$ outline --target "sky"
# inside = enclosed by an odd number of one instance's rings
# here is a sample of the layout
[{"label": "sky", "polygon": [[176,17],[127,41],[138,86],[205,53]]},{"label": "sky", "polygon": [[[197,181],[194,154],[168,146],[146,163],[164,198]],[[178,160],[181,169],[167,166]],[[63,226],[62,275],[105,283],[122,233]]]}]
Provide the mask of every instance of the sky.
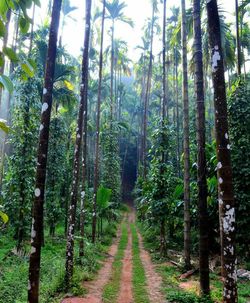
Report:
[{"label": "sky", "polygon": [[[141,43],[142,28],[145,23],[146,18],[151,18],[151,7],[150,0],[123,0],[127,5],[123,13],[134,21],[134,28],[132,28],[128,25],[120,22],[117,22],[116,26],[115,37],[127,41],[129,52],[129,56],[133,61],[139,58],[139,51],[134,48]],[[67,23],[64,30],[63,43],[69,52],[76,57],[80,56],[83,43],[84,35],[84,0],[71,0],[71,5],[79,8],[70,15],[77,21],[75,22],[70,19],[65,20]],[[218,4],[224,9],[227,20],[234,21],[234,0],[218,0]],[[46,16],[47,1],[43,0],[41,9],[38,10],[36,14],[36,19],[39,25]],[[179,6],[180,0],[170,1],[167,0],[167,12],[171,6]],[[155,51],[157,52],[161,45],[160,37],[155,40]],[[107,46],[111,38],[106,33],[104,43]],[[100,0],[93,0],[92,8],[93,8],[100,4]],[[106,28],[110,28],[110,23],[106,22]],[[187,9],[189,6],[191,1],[187,0]],[[163,7],[159,3],[159,11]],[[159,18],[163,15],[159,14]]]}]

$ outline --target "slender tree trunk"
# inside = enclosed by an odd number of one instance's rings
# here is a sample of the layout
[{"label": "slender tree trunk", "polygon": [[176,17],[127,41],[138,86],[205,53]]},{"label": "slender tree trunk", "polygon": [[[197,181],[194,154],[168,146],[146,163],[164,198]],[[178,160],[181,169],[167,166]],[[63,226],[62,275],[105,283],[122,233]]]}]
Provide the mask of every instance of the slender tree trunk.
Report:
[{"label": "slender tree trunk", "polygon": [[96,239],[96,229],[97,215],[96,217],[97,209],[97,192],[99,184],[99,164],[100,142],[100,117],[101,99],[102,81],[103,59],[103,49],[104,31],[105,11],[106,1],[104,0],[103,3],[102,21],[101,30],[101,41],[99,59],[99,71],[98,92],[97,108],[96,110],[97,114],[96,127],[96,132],[95,153],[95,157],[94,178],[94,194],[93,209],[92,230],[92,242],[94,243]]},{"label": "slender tree trunk", "polygon": [[179,95],[178,76],[178,67],[177,50],[175,46],[175,49],[175,85],[176,103],[176,132],[177,150],[177,168],[178,176],[180,177],[181,173],[180,175],[180,134],[179,109]]},{"label": "slender tree trunk", "polygon": [[237,73],[239,77],[241,74],[241,49],[240,42],[239,25],[239,13],[238,0],[235,0],[235,5],[236,23],[236,41],[237,59]]},{"label": "slender tree trunk", "polygon": [[31,53],[33,45],[34,31],[34,26],[35,14],[35,10],[36,6],[34,2],[33,6],[32,15],[32,23],[31,28],[30,39],[29,52],[29,56]]},{"label": "slender tree trunk", "polygon": [[221,255],[223,282],[224,286],[223,297],[223,303],[237,303],[237,274],[236,269],[235,220],[235,206],[233,190],[232,171],[230,153],[230,146],[228,132],[227,107],[223,57],[221,42],[220,23],[217,2],[216,0],[210,0],[207,4],[209,38],[212,60],[212,75],[214,90],[215,124],[216,134],[217,158],[218,162],[217,166],[219,205],[219,210],[221,234]]},{"label": "slender tree trunk", "polygon": [[189,111],[188,88],[187,53],[187,35],[186,31],[187,27],[186,20],[186,13],[185,0],[181,0],[182,18],[182,56],[183,78],[182,88],[183,108],[183,122],[184,144],[184,251],[185,265],[187,269],[191,267],[190,260],[190,209],[189,211],[190,205],[190,174],[189,176],[190,165],[189,160],[190,162],[189,137]]},{"label": "slender tree trunk", "polygon": [[[74,244],[75,219],[76,217],[76,210],[78,194],[79,177],[80,165],[80,157],[81,145],[83,137],[83,129],[85,132],[84,136],[87,136],[85,126],[86,128],[87,110],[87,102],[88,80],[89,49],[90,35],[91,8],[92,1],[90,0],[86,0],[85,32],[84,45],[83,49],[82,70],[82,74],[80,94],[80,101],[77,124],[76,135],[75,149],[74,153],[73,176],[71,198],[69,212],[68,229],[67,236],[66,259],[66,264],[65,266],[66,270],[65,281],[67,289],[70,285],[70,283],[73,273]],[[86,164],[86,156],[83,160]],[[81,196],[85,195],[82,191]],[[84,185],[85,180],[82,180]]]},{"label": "slender tree trunk", "polygon": [[163,82],[162,87],[163,91],[162,104],[162,118],[163,122],[165,120],[166,112],[166,74],[166,0],[164,0],[163,5],[163,35],[162,40],[163,38],[163,53],[162,51],[163,59],[163,67],[162,65],[163,73]]},{"label": "slender tree trunk", "polygon": [[148,70],[147,79],[146,89],[144,106],[143,119],[143,126],[142,147],[142,158],[143,174],[143,178],[146,179],[147,173],[147,136],[148,116],[148,111],[150,94],[151,86],[152,73],[153,53],[153,46],[154,28],[155,8],[153,4],[152,13],[151,31],[150,38],[150,53]]},{"label": "slender tree trunk", "polygon": [[203,56],[202,51],[201,28],[200,0],[193,0],[194,34],[194,48],[195,78],[195,88],[197,108],[197,133],[198,153],[198,157],[197,161],[198,165],[198,176],[197,174],[198,191],[199,224],[200,240],[199,246],[200,253],[199,251],[200,283],[200,287],[202,295],[209,295],[210,290],[209,287],[209,269],[208,224],[207,199],[206,165],[205,144],[206,133],[205,130],[205,112],[203,70]]},{"label": "slender tree trunk", "polygon": [[110,73],[111,71],[110,94],[110,118],[111,128],[112,126],[114,111],[114,87],[113,89],[114,83],[114,20],[112,20],[111,37],[111,68]]},{"label": "slender tree trunk", "polygon": [[39,299],[39,284],[40,268],[41,248],[43,240],[43,209],[45,189],[47,159],[50,121],[52,102],[53,81],[55,68],[56,55],[58,32],[61,6],[62,0],[54,0],[52,14],[49,37],[48,49],[45,73],[43,95],[43,100],[41,116],[41,121],[39,138],[37,166],[36,173],[35,198],[34,197],[31,239],[31,250],[29,266],[29,275],[28,298],[28,303],[38,303]]}]

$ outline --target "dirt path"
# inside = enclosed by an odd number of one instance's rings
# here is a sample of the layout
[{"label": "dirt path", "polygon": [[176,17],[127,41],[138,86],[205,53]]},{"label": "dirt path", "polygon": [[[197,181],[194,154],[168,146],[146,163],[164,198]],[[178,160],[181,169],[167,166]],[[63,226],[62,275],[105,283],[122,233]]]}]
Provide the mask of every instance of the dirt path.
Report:
[{"label": "dirt path", "polygon": [[[109,251],[109,257],[104,263],[103,267],[99,271],[96,279],[92,281],[84,282],[84,286],[88,292],[87,296],[83,298],[66,298],[60,303],[102,303],[102,294],[104,286],[107,284],[111,276],[112,270],[112,264],[117,251],[119,241],[122,232],[119,229],[118,235],[111,247]],[[128,223],[128,243],[124,254],[121,278],[120,290],[118,296],[117,302],[110,302],[113,303],[134,303],[133,294],[132,275],[133,271],[132,248],[132,236],[130,228],[130,224],[135,222],[135,212],[133,210],[126,216],[126,220]],[[151,260],[149,253],[144,249],[141,235],[138,233],[140,253],[140,256],[144,267],[147,280],[147,291],[151,303],[164,303],[164,297],[161,291],[162,280],[159,274],[156,273],[155,268]]]},{"label": "dirt path", "polygon": [[[128,244],[124,255],[122,272],[121,279],[121,284],[117,302],[120,303],[133,303],[132,284],[132,237],[130,227],[128,224]],[[129,224],[133,222],[133,216],[129,215],[128,220]]]},{"label": "dirt path", "polygon": [[144,249],[143,244],[142,236],[138,233],[140,251],[140,255],[145,271],[145,272],[147,279],[147,289],[150,301],[150,302],[155,303],[161,303],[165,302],[164,297],[161,291],[162,279],[159,274],[155,271],[155,268],[151,260],[151,258],[148,252]]},{"label": "dirt path", "polygon": [[84,282],[84,286],[87,290],[88,292],[87,296],[83,298],[75,297],[68,298],[64,299],[61,303],[101,303],[102,301],[102,292],[103,288],[108,281],[111,275],[112,269],[112,264],[117,251],[118,245],[120,239],[121,233],[120,229],[119,228],[117,236],[114,242],[111,246],[108,253],[108,257],[105,261],[103,266],[99,271],[96,279],[92,281],[88,281]]}]

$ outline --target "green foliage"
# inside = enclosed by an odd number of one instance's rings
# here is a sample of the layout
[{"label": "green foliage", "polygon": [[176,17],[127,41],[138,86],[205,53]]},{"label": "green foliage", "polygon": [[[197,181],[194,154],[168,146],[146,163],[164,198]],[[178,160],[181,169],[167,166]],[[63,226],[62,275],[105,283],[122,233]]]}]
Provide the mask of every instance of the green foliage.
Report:
[{"label": "green foliage", "polygon": [[103,167],[102,178],[104,186],[112,190],[110,201],[117,207],[120,205],[121,197],[121,173],[119,152],[119,148],[117,136],[118,136],[117,131],[114,126],[111,128],[107,128],[104,133],[102,139],[103,137]]},{"label": "green foliage", "polygon": [[64,122],[62,117],[58,115],[51,119],[50,130],[50,134],[48,156],[47,176],[46,181],[45,204],[46,212],[45,210],[47,222],[50,227],[50,231],[51,235],[54,235],[56,225],[64,216],[63,210],[65,199],[66,198],[64,194],[65,188],[69,186],[69,184],[65,184],[64,175],[65,177],[65,169],[67,166],[67,135],[65,122]]},{"label": "green foliage", "polygon": [[3,183],[3,198],[5,210],[6,210],[10,217],[10,223],[15,229],[17,237],[18,230],[24,229],[24,235],[28,235],[30,228],[31,212],[31,208],[34,190],[34,185],[36,161],[36,154],[38,135],[38,122],[40,111],[40,97],[37,89],[39,82],[35,77],[25,82],[16,82],[15,105],[12,111],[12,126],[10,131],[9,142],[12,146],[13,152],[8,161],[7,168]]},{"label": "green foliage", "polygon": [[246,214],[250,213],[250,154],[249,145],[250,147],[250,103],[249,105],[250,94],[249,85],[242,80],[237,82],[232,86],[229,98],[229,115],[230,135],[232,154],[231,152],[233,170],[234,184],[234,189],[236,204],[237,228],[237,236],[238,242],[245,253],[249,256],[250,246],[250,240],[248,232],[248,227],[250,223],[250,218]]},{"label": "green foliage", "polygon": [[0,119],[0,129],[6,133],[10,132],[9,131],[9,126],[7,125],[7,121],[3,119]]}]

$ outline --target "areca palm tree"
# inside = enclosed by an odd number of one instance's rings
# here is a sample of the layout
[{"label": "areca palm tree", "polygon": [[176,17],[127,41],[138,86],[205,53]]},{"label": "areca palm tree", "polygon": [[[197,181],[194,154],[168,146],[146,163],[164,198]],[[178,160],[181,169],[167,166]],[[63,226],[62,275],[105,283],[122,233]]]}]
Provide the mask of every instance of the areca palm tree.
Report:
[{"label": "areca palm tree", "polygon": [[112,24],[111,25],[111,67],[110,98],[110,108],[111,124],[113,119],[113,115],[114,107],[113,109],[114,101],[113,95],[114,87],[113,88],[114,81],[114,46],[115,26],[115,22],[120,21],[129,24],[132,28],[133,26],[133,21],[129,18],[124,15],[123,10],[126,6],[125,2],[121,2],[118,0],[114,0],[106,3],[106,7],[108,14],[108,18],[111,19]]}]

